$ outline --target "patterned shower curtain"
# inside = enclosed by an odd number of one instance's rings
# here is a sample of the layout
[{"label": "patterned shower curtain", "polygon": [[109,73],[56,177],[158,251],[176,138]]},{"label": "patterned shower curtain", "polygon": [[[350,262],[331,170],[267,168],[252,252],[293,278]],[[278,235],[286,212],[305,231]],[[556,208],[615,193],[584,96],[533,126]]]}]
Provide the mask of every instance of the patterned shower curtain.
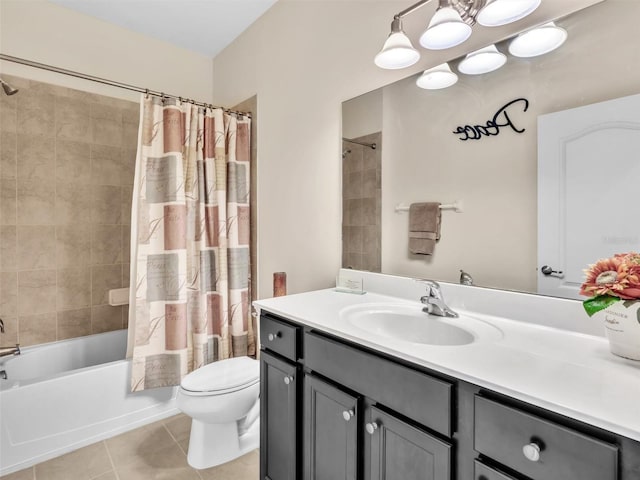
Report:
[{"label": "patterned shower curtain", "polygon": [[205,109],[189,103],[142,94],[140,125],[133,197],[131,230],[131,273],[128,356],[133,358],[131,390],[137,391],[156,387],[178,385],[186,374],[208,363],[234,356],[255,355],[255,336],[250,319],[250,239],[249,202],[250,118],[228,114],[221,109]]}]

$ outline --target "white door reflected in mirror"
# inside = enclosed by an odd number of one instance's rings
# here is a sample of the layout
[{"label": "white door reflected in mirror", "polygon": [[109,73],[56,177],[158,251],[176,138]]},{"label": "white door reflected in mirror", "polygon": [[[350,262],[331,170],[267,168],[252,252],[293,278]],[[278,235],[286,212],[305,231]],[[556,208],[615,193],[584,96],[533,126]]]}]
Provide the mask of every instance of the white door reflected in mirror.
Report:
[{"label": "white door reflected in mirror", "polygon": [[566,298],[585,299],[579,295],[579,288],[584,279],[583,270],[601,258],[640,249],[640,203],[637,198],[637,184],[640,177],[640,95],[635,95],[540,116],[538,124],[538,293]]}]

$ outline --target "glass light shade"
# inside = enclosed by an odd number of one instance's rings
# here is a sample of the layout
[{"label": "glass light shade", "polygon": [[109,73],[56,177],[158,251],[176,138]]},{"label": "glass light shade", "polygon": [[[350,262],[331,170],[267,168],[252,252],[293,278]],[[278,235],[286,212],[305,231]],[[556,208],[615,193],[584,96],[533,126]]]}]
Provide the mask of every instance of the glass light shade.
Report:
[{"label": "glass light shade", "polygon": [[460,14],[453,7],[446,7],[438,9],[432,18],[428,27],[420,37],[419,42],[424,48],[435,50],[440,50],[450,48],[459,45],[468,39],[472,32],[471,27],[462,21]]},{"label": "glass light shade", "polygon": [[553,21],[518,35],[509,45],[509,51],[513,56],[526,58],[546,54],[560,47],[566,40],[568,36],[567,31],[560,27],[556,26]]},{"label": "glass light shade", "polygon": [[469,75],[474,75],[487,73],[498,69],[506,63],[506,55],[505,55],[498,51],[494,44],[490,46],[480,49],[467,55],[464,60],[462,60],[458,66],[458,70],[462,73]]},{"label": "glass light shade", "polygon": [[477,22],[482,25],[491,27],[505,25],[521,19],[533,12],[540,4],[542,0],[488,0],[486,5],[480,10],[476,18]]},{"label": "glass light shade", "polygon": [[378,67],[386,69],[401,69],[415,64],[420,59],[420,54],[413,46],[410,40],[403,31],[391,33],[385,42],[382,49],[375,57],[374,62]]},{"label": "glass light shade", "polygon": [[416,80],[416,85],[421,88],[426,89],[442,89],[454,85],[458,80],[458,76],[452,71],[447,63],[445,63],[435,67],[424,71],[422,75]]}]

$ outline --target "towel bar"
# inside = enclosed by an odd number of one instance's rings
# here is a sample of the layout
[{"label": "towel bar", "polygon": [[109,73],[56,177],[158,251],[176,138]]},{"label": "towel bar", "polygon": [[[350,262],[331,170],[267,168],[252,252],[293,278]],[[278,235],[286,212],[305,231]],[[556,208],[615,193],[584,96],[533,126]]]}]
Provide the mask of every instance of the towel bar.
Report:
[{"label": "towel bar", "polygon": [[[440,207],[441,210],[453,210],[457,213],[463,213],[463,200],[457,200],[450,204],[441,204]],[[409,211],[410,207],[403,204],[398,204],[395,208],[396,213],[405,212]]]}]

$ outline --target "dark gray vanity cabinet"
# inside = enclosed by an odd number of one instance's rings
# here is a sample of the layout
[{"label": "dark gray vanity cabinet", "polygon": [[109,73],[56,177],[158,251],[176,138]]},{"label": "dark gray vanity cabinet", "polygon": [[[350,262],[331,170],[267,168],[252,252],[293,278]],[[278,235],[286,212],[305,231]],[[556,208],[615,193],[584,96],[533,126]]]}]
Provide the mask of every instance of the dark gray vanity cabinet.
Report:
[{"label": "dark gray vanity cabinet", "polygon": [[304,435],[304,456],[303,479],[308,480],[333,480],[337,479],[358,480],[358,434],[361,421],[360,397],[345,392],[311,374],[306,374],[304,378],[304,419],[303,423]]},{"label": "dark gray vanity cabinet", "polygon": [[368,434],[365,441],[365,461],[367,466],[365,478],[373,480],[446,480],[451,479],[451,444],[437,438],[420,428],[373,406],[367,410],[365,430]]},{"label": "dark gray vanity cabinet", "polygon": [[300,366],[295,363],[297,352],[298,332],[299,328],[279,321],[263,314],[260,327],[262,349],[260,358],[261,374],[260,404],[261,410],[260,473],[260,478],[264,480],[298,480],[300,469],[300,396],[301,386]]},{"label": "dark gray vanity cabinet", "polygon": [[261,480],[640,480],[640,443],[513,398],[427,369],[297,323],[263,312],[261,319]]},{"label": "dark gray vanity cabinet", "polygon": [[[305,369],[312,375],[321,375],[334,385],[335,398],[340,391],[345,401],[350,398],[351,404],[356,406],[354,418],[359,425],[355,433],[361,435],[356,456],[363,459],[362,474],[356,476],[351,469],[339,475],[313,476],[313,469],[307,470],[307,462],[305,457],[305,480],[336,480],[341,479],[388,480],[450,480],[452,471],[451,442],[441,439],[428,429],[432,429],[447,437],[452,433],[451,414],[453,389],[452,384],[383,357],[351,346],[310,329],[303,334]],[[337,406],[324,416],[317,414],[310,418],[314,424],[339,422],[340,417],[347,418],[349,414]],[[308,443],[304,448],[312,453],[318,450],[316,444],[318,437],[311,434],[305,437]],[[345,462],[339,453],[325,457],[327,462]],[[359,398],[364,407],[361,423],[357,408]],[[345,443],[342,433],[336,433],[333,442]],[[354,442],[345,442],[351,449]],[[306,398],[305,405],[314,400]],[[353,457],[349,455],[345,459],[350,462]],[[336,427],[336,432],[341,432],[343,428]],[[309,419],[305,416],[305,429]],[[348,431],[353,435],[352,424]]]}]

